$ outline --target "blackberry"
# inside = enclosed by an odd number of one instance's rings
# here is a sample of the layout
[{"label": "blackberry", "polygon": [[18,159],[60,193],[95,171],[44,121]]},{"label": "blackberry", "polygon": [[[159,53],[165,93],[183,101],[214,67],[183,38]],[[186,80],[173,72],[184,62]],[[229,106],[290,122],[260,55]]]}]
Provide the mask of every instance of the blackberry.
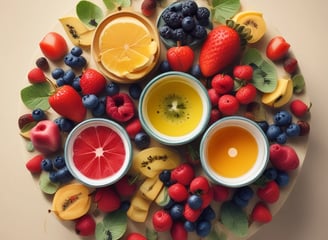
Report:
[{"label": "blackberry", "polygon": [[173,31],[172,30],[169,26],[165,25],[163,26],[161,26],[159,30],[160,36],[161,36],[166,39],[171,39],[173,35]]},{"label": "blackberry", "polygon": [[191,35],[195,38],[200,39],[205,39],[207,35],[207,32],[205,27],[198,24],[199,25],[196,25],[192,32],[191,31]]},{"label": "blackberry", "polygon": [[192,0],[188,0],[190,1],[185,1],[182,5],[182,10],[181,10],[183,15],[186,16],[192,16],[196,14],[198,7],[198,6],[196,2]]},{"label": "blackberry", "polygon": [[181,44],[185,44],[187,39],[187,35],[183,29],[181,28],[177,28],[179,29],[175,29],[173,32],[173,40],[178,41],[182,42],[181,43]]},{"label": "blackberry", "polygon": [[183,16],[181,12],[174,12],[169,10],[165,10],[162,15],[162,17],[167,26],[168,26],[174,29],[181,27],[181,24]]},{"label": "blackberry", "polygon": [[196,12],[196,17],[198,20],[202,20],[206,19],[208,20],[210,16],[210,11],[205,7],[199,7]]}]

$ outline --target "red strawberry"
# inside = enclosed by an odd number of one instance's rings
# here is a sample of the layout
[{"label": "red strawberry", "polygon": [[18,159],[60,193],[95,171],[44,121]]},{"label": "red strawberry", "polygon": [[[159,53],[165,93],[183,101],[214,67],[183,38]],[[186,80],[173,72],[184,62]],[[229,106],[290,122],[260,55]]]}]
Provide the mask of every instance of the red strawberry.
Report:
[{"label": "red strawberry", "polygon": [[272,215],[269,208],[263,203],[262,202],[258,202],[254,207],[251,214],[251,219],[254,221],[262,223],[267,223],[271,221],[272,219]]},{"label": "red strawberry", "polygon": [[228,66],[239,56],[241,48],[241,43],[239,34],[233,29],[229,27],[224,25],[220,25],[213,29],[208,35],[200,51],[199,59],[199,63],[201,71],[204,77],[208,77],[212,76],[221,71]]},{"label": "red strawberry", "polygon": [[236,97],[240,104],[248,104],[254,101],[257,95],[257,91],[255,86],[253,84],[249,83],[244,86],[243,86],[237,90],[235,97]]},{"label": "red strawberry", "polygon": [[300,118],[305,116],[309,111],[311,107],[311,103],[309,106],[301,100],[299,99],[294,99],[290,104],[290,109],[291,111],[295,116]]},{"label": "red strawberry", "polygon": [[134,194],[137,189],[137,185],[131,181],[130,177],[128,175],[124,175],[118,182],[117,181],[114,185],[116,192],[122,197],[130,197]]},{"label": "red strawberry", "polygon": [[162,209],[160,209],[153,214],[152,221],[155,231],[159,232],[163,232],[167,231],[172,227],[173,221],[169,213]]},{"label": "red strawberry", "polygon": [[171,171],[171,180],[175,181],[182,184],[186,186],[188,186],[192,180],[194,178],[195,174],[193,167],[189,164],[187,163],[183,163]]},{"label": "red strawberry", "polygon": [[148,239],[139,233],[134,232],[129,234],[128,235],[126,239],[127,240],[146,240]]},{"label": "red strawberry", "polygon": [[172,239],[173,240],[187,240],[188,238],[188,232],[185,230],[184,225],[182,222],[174,222],[172,227],[170,231],[170,232]]},{"label": "red strawberry", "polygon": [[113,96],[107,96],[106,103],[106,112],[108,116],[114,120],[121,122],[126,122],[133,118],[135,115],[135,109],[133,101],[127,93],[121,93],[117,94]]},{"label": "red strawberry", "polygon": [[41,83],[46,82],[46,75],[45,77],[43,70],[37,67],[35,68],[34,68],[28,72],[28,76],[27,76],[30,83],[34,84],[37,83]]},{"label": "red strawberry", "polygon": [[274,167],[280,170],[287,171],[293,170],[295,169],[299,166],[300,162],[297,154],[295,150],[290,146],[286,145],[282,145],[275,143],[270,146],[270,161]]},{"label": "red strawberry", "polygon": [[93,94],[97,95],[98,94],[103,90],[105,89],[106,84],[106,80],[104,76],[101,73],[94,69],[90,68],[87,68],[83,73],[80,79],[80,86],[83,94]]},{"label": "red strawberry", "polygon": [[171,199],[177,202],[181,202],[186,201],[189,195],[187,188],[182,184],[180,183],[176,183],[172,185],[168,188],[168,193]]},{"label": "red strawberry", "polygon": [[40,173],[42,170],[41,166],[41,162],[44,158],[45,157],[41,154],[39,154],[35,156],[28,160],[28,161],[25,166],[26,166],[26,167],[30,172],[34,174],[35,173]]},{"label": "red strawberry", "polygon": [[233,70],[233,76],[238,79],[241,80],[250,81],[252,79],[253,75],[253,68],[251,66],[247,65],[237,65],[239,66],[235,66]]},{"label": "red strawberry", "polygon": [[232,91],[234,87],[234,81],[232,77],[226,74],[216,74],[213,78],[211,82],[212,89],[213,87],[217,93],[223,95],[221,94],[226,94]]},{"label": "red strawberry", "polygon": [[225,115],[234,115],[239,109],[239,102],[235,96],[228,94],[224,94],[226,95],[223,95],[219,98],[218,107],[221,113]]},{"label": "red strawberry", "polygon": [[53,109],[55,111],[62,116],[76,122],[80,122],[85,119],[87,111],[82,102],[82,99],[78,92],[72,87],[69,85],[64,85],[64,86],[57,88],[54,94],[50,96],[48,100],[50,105]]},{"label": "red strawberry", "polygon": [[89,214],[86,214],[75,221],[75,230],[78,235],[83,236],[89,236],[94,235],[96,227],[96,223],[94,218]]},{"label": "red strawberry", "polygon": [[213,193],[213,197],[214,201],[221,202],[227,201],[229,199],[230,193],[230,189],[227,187],[220,185],[214,185],[213,187],[212,185]]},{"label": "red strawberry", "polygon": [[196,176],[191,182],[189,188],[190,192],[196,194],[201,194],[199,195],[205,194],[209,191],[210,187],[209,181],[203,176]]},{"label": "red strawberry", "polygon": [[201,208],[197,209],[193,209],[189,206],[188,202],[187,204],[185,204],[183,215],[185,219],[191,222],[195,222],[198,219],[202,212],[202,209]]},{"label": "red strawberry", "polygon": [[168,49],[167,54],[167,60],[172,70],[186,72],[188,72],[192,66],[194,59],[194,51],[188,46],[179,46],[179,45],[176,47],[172,47]]},{"label": "red strawberry", "polygon": [[118,195],[113,189],[111,186],[110,187],[106,187],[97,189],[94,198],[94,200],[97,204],[98,209],[104,212],[112,212],[118,209],[119,209],[121,203],[120,199]]},{"label": "red strawberry", "polygon": [[131,139],[134,139],[137,133],[141,132],[142,130],[142,126],[139,118],[135,118],[130,121],[129,121],[125,127],[125,129]]},{"label": "red strawberry", "polygon": [[157,4],[156,0],[143,0],[142,4],[141,5],[141,10],[142,14],[148,17],[153,15],[154,14],[156,10],[156,6]]},{"label": "red strawberry", "polygon": [[257,194],[260,199],[268,203],[274,203],[279,200],[280,194],[280,190],[278,184],[274,181],[270,181],[269,183],[268,181],[264,187],[260,187],[257,191]]}]

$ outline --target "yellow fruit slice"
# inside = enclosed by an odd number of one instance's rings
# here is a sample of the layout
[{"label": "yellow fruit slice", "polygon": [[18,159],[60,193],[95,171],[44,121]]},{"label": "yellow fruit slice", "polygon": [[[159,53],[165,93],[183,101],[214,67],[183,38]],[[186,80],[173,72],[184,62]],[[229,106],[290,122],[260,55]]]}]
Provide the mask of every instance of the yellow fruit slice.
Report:
[{"label": "yellow fruit slice", "polygon": [[[74,45],[79,45],[80,39],[82,34],[86,33],[86,32],[90,31],[77,17],[69,16],[67,17],[63,17],[59,19],[59,20],[65,31],[67,35],[71,41]],[[89,47],[91,43],[92,42],[90,42]]]},{"label": "yellow fruit slice", "polygon": [[147,178],[141,185],[139,189],[143,194],[146,198],[152,201],[155,200],[158,195],[162,189],[163,185],[163,182],[157,177],[156,177],[152,179],[151,178]]},{"label": "yellow fruit slice", "polygon": [[237,23],[247,26],[251,31],[252,38],[247,42],[251,43],[254,43],[260,40],[264,35],[266,31],[266,25],[265,21],[261,12],[253,11],[243,11],[234,16],[233,20]]},{"label": "yellow fruit slice", "polygon": [[91,46],[91,45],[93,38],[95,30],[89,30],[89,31],[82,33],[81,34],[79,39],[79,43],[78,44],[83,47],[87,47]]},{"label": "yellow fruit slice", "polygon": [[280,78],[282,79],[278,79],[276,89],[272,92],[263,94],[262,99],[261,98],[262,102],[263,103],[269,106],[277,108],[282,106],[289,102],[293,94],[293,84],[291,79]]},{"label": "yellow fruit slice", "polygon": [[141,71],[151,64],[158,49],[157,44],[152,37],[152,35],[143,23],[136,19],[131,17],[121,17],[110,22],[103,31],[99,40],[99,59],[106,70],[119,77],[131,76],[133,79],[138,77]]},{"label": "yellow fruit slice", "polygon": [[52,206],[52,210],[60,219],[65,220],[73,220],[78,218],[82,216],[88,212],[90,208],[91,204],[91,198],[88,187],[78,183],[72,183],[62,187],[56,192],[54,197]]}]

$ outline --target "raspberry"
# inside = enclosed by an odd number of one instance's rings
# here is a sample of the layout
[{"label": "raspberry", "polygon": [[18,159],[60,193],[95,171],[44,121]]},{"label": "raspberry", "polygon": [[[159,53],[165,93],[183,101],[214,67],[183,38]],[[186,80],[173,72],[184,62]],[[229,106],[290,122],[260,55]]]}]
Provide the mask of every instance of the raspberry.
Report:
[{"label": "raspberry", "polygon": [[191,181],[189,189],[191,193],[198,194],[206,194],[210,189],[210,185],[208,181],[205,177],[201,176],[198,176]]},{"label": "raspberry", "polygon": [[186,188],[183,184],[179,183],[176,183],[172,185],[168,188],[168,193],[171,198],[175,201],[178,202],[182,202],[186,200],[187,200],[188,196],[189,196],[188,192]]},{"label": "raspberry", "polygon": [[249,84],[246,85],[238,89],[237,93],[235,95],[240,104],[248,104],[254,101],[257,95],[257,91],[254,85],[249,83]]},{"label": "raspberry", "polygon": [[193,209],[190,207],[188,203],[186,204],[185,205],[185,206],[183,214],[186,220],[191,222],[195,222],[198,219],[202,212],[202,209]]},{"label": "raspberry", "polygon": [[239,102],[235,96],[229,94],[225,94],[220,97],[218,103],[218,107],[221,113],[222,113],[225,115],[232,115],[236,113],[238,111],[239,107]]},{"label": "raspberry", "polygon": [[195,175],[194,169],[188,163],[184,163],[172,170],[171,175],[171,180],[175,181],[182,184],[186,186],[188,186],[193,179]]},{"label": "raspberry", "polygon": [[107,96],[106,101],[106,112],[108,116],[114,120],[121,122],[126,122],[133,118],[135,114],[135,109],[134,104],[132,100],[127,93],[119,93],[113,96]]},{"label": "raspberry", "polygon": [[155,212],[152,218],[153,228],[154,226],[155,231],[159,232],[163,232],[168,231],[171,227],[173,223],[173,221],[169,213],[164,210],[159,210]]},{"label": "raspberry", "polygon": [[234,67],[233,72],[234,77],[240,80],[249,81],[252,79],[253,75],[253,68],[251,66],[247,65],[239,65]]}]

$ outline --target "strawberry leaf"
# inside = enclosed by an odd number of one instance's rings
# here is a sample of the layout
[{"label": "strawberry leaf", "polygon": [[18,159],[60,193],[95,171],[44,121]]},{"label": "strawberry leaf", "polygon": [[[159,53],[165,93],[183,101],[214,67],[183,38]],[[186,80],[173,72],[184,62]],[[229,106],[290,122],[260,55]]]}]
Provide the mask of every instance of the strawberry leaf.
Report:
[{"label": "strawberry leaf", "polygon": [[215,22],[224,23],[238,12],[240,8],[240,1],[238,0],[213,0],[212,3],[213,10],[212,11],[213,19]]},{"label": "strawberry leaf", "polygon": [[126,213],[122,210],[119,210],[106,214],[102,222],[97,223],[95,237],[96,235],[96,240],[108,240],[106,239],[116,240],[120,239],[125,233],[127,228],[127,218]]},{"label": "strawberry leaf", "polygon": [[232,202],[230,201],[222,204],[221,209],[221,215],[220,217],[223,224],[226,227],[237,236],[239,237],[243,237],[247,235],[248,231],[248,219],[247,214],[243,211],[244,210]]},{"label": "strawberry leaf", "polygon": [[84,1],[80,1],[76,6],[76,12],[78,17],[83,23],[89,27],[94,28],[96,27],[103,18],[103,13],[101,8],[95,4],[89,1],[83,0]]},{"label": "strawberry leaf", "polygon": [[21,93],[21,98],[26,107],[32,110],[38,108],[42,109],[43,110],[48,110],[50,107],[48,100],[51,90],[50,85],[47,83],[40,83],[36,84],[33,84],[28,86],[21,90],[20,95]]}]

